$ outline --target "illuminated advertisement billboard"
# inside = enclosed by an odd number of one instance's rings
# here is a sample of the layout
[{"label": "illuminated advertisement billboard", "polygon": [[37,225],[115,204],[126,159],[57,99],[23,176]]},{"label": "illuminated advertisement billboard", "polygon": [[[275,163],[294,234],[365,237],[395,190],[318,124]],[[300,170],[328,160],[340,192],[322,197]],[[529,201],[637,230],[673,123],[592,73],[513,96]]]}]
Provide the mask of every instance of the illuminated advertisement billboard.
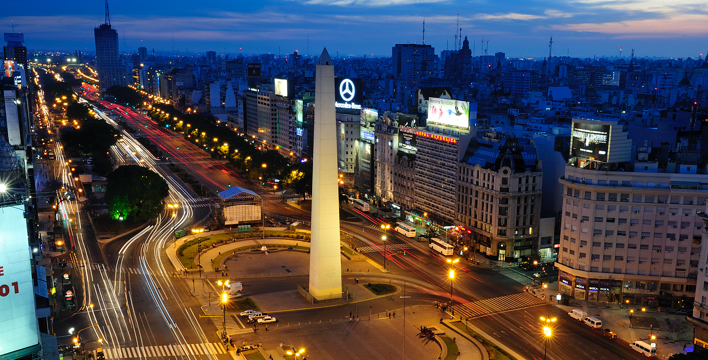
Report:
[{"label": "illuminated advertisement billboard", "polygon": [[361,131],[360,138],[363,140],[373,143],[375,142],[375,135],[373,132],[367,131],[366,131],[362,129]]},{"label": "illuminated advertisement billboard", "polygon": [[247,77],[261,77],[261,64],[259,63],[247,63]]},{"label": "illuminated advertisement billboard", "polygon": [[288,80],[286,79],[280,79],[276,78],[274,79],[275,87],[275,94],[280,96],[287,97],[288,97]]},{"label": "illuminated advertisement billboard", "polygon": [[416,129],[404,126],[400,126],[398,135],[399,139],[399,149],[409,153],[415,153],[417,150],[417,141]]},{"label": "illuminated advertisement billboard", "polygon": [[608,154],[609,135],[611,129],[611,125],[591,124],[572,122],[571,143],[570,155],[576,157],[601,161],[606,162]]},{"label": "illuminated advertisement billboard", "polygon": [[338,78],[335,81],[335,108],[343,110],[350,110],[353,112],[357,113],[362,109],[363,97],[362,93],[363,89],[362,83],[360,79]]},{"label": "illuminated advertisement billboard", "polygon": [[304,103],[303,105],[303,100],[297,99],[296,99],[294,103],[295,111],[295,117],[298,124],[298,127],[302,127],[303,119],[303,109]]},{"label": "illuminated advertisement billboard", "polygon": [[469,103],[465,101],[460,101],[456,100],[435,98],[431,97],[428,103],[428,125],[435,124],[439,124],[458,127],[461,128],[469,128],[469,121],[470,117],[469,108]]},{"label": "illuminated advertisement billboard", "polygon": [[13,60],[5,60],[4,63],[4,71],[5,77],[12,77],[15,67],[15,61]]},{"label": "illuminated advertisement billboard", "polygon": [[361,117],[362,123],[368,126],[373,123],[377,122],[378,118],[378,111],[374,109],[364,108],[361,113]]},{"label": "illuminated advertisement billboard", "polygon": [[2,229],[0,233],[0,283],[0,356],[38,344],[38,328],[35,310],[34,292],[27,229],[22,207],[3,207],[0,211],[0,225]]},{"label": "illuminated advertisement billboard", "polygon": [[374,145],[363,141],[359,141],[357,160],[355,167],[355,184],[369,191],[371,190],[373,181],[371,165],[373,156],[372,156]]}]

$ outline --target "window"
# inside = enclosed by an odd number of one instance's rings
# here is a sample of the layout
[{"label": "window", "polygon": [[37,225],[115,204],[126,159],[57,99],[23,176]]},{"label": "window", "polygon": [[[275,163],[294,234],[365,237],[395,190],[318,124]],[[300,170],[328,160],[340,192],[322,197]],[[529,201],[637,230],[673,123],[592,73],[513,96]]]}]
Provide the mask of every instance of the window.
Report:
[{"label": "window", "polygon": [[591,260],[596,262],[600,260],[600,255],[598,254],[591,254]]},{"label": "window", "polygon": [[587,241],[583,240],[580,241],[580,246],[585,246],[587,245]]},{"label": "window", "polygon": [[614,235],[614,231],[612,230],[606,230],[605,232],[605,236],[612,236]]},{"label": "window", "polygon": [[620,201],[623,202],[628,202],[629,200],[629,194],[620,194]]},{"label": "window", "polygon": [[596,196],[596,200],[599,201],[605,201],[605,193],[597,193]]},{"label": "window", "polygon": [[632,197],[632,202],[638,203],[641,202],[642,198],[642,195],[640,194],[633,194]]},{"label": "window", "polygon": [[616,210],[616,206],[614,205],[608,205],[607,210],[609,211],[607,212],[612,212]]},{"label": "window", "polygon": [[625,236],[627,235],[626,231],[617,231],[617,235],[620,236]]},{"label": "window", "polygon": [[648,238],[650,237],[650,233],[648,232],[642,232],[641,234],[641,238],[644,239]]},{"label": "window", "polygon": [[594,247],[599,247],[601,246],[601,242],[593,242],[592,245]]},{"label": "window", "polygon": [[615,223],[615,218],[608,218],[607,217],[606,222],[611,223]]},{"label": "window", "polygon": [[587,254],[585,253],[580,253],[579,256],[579,258],[586,258],[587,256]]},{"label": "window", "polygon": [[651,225],[652,223],[651,219],[643,219],[642,223],[644,224],[642,225]]},{"label": "window", "polygon": [[508,207],[499,207],[498,209],[498,213],[500,216],[504,216],[508,215]]},{"label": "window", "polygon": [[616,248],[621,249],[619,248],[624,248],[625,246],[625,244],[623,243],[618,243],[614,246],[616,246]]},{"label": "window", "polygon": [[607,249],[611,248],[613,247],[613,243],[609,243],[605,242],[604,244],[604,248]]},{"label": "window", "polygon": [[620,213],[623,213],[628,211],[628,207],[626,206],[620,206]]},{"label": "window", "polygon": [[608,200],[611,201],[617,201],[617,194],[615,193],[609,193]]},{"label": "window", "polygon": [[628,249],[636,249],[637,247],[637,245],[635,244],[628,244]]},{"label": "window", "polygon": [[615,256],[615,261],[622,261],[624,260],[624,256]]},{"label": "window", "polygon": [[610,261],[612,260],[612,256],[610,255],[603,255],[603,261]]},{"label": "window", "polygon": [[644,202],[647,203],[654,203],[654,195],[645,195],[644,198]]},{"label": "window", "polygon": [[589,191],[585,191],[584,194],[584,199],[589,200],[591,200],[591,194],[593,194]]},{"label": "window", "polygon": [[602,222],[605,220],[601,217],[595,217],[594,221],[597,222]]},{"label": "window", "polygon": [[570,252],[570,255],[575,255],[575,251],[574,250],[570,250],[569,254]]},{"label": "window", "polygon": [[653,247],[652,245],[652,250],[655,251],[660,251],[658,252],[662,251],[662,246],[658,245],[654,245]]},{"label": "window", "polygon": [[572,243],[576,243],[576,239],[574,238],[570,238],[570,242]]},{"label": "window", "polygon": [[596,210],[604,210],[604,205],[596,205]]},{"label": "window", "polygon": [[650,245],[643,244],[641,245],[640,246],[640,250],[648,250],[648,246]]}]

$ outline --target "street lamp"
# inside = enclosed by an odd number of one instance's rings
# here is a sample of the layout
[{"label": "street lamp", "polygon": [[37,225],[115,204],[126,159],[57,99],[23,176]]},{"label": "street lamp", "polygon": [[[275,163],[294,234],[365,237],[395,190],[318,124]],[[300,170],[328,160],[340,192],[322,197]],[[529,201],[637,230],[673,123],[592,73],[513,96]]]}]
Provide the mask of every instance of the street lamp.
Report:
[{"label": "street lamp", "polygon": [[223,308],[223,337],[221,338],[226,338],[225,323],[225,308],[226,304],[228,301],[228,294],[225,292],[223,292],[222,295],[221,300]]},{"label": "street lamp", "polygon": [[448,273],[448,277],[450,280],[450,308],[454,316],[453,303],[453,281],[455,277],[455,271],[453,268],[454,264],[458,263],[459,262],[459,258],[455,259],[448,259],[446,260],[448,264],[450,264],[449,272]]},{"label": "street lamp", "polygon": [[544,344],[544,360],[546,360],[547,352],[547,343],[550,339],[552,335],[552,329],[551,327],[552,323],[556,322],[557,319],[554,316],[553,318],[547,317],[540,317],[541,321],[545,322],[545,326],[543,326]]},{"label": "street lamp", "polygon": [[390,224],[382,224],[380,228],[384,230],[384,235],[382,236],[382,240],[384,243],[384,268],[387,269],[386,264],[387,249],[386,245],[387,235],[387,231],[390,227]]}]

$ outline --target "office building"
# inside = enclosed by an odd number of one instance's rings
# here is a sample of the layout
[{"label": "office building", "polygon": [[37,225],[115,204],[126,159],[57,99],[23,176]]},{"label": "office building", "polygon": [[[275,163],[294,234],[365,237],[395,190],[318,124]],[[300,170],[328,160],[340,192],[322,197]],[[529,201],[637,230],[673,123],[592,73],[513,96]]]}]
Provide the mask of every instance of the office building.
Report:
[{"label": "office building", "polygon": [[444,72],[445,78],[453,80],[454,83],[467,85],[471,79],[472,69],[472,56],[467,37],[466,36],[462,43],[462,48],[459,50],[452,53],[445,59],[444,68]]},{"label": "office building", "polygon": [[495,257],[500,261],[508,261],[510,257],[516,259],[537,254],[541,208],[541,191],[543,174],[533,141],[527,138],[516,138],[491,132],[482,137],[471,140],[459,165],[457,175],[456,222],[472,230],[473,244],[479,252]]},{"label": "office building", "polygon": [[704,209],[708,187],[708,174],[696,174],[696,164],[670,164],[660,169],[652,154],[660,153],[644,147],[638,148],[637,158],[633,161],[631,153],[631,143],[618,121],[594,121],[573,119],[570,148],[571,158],[560,181],[563,186],[563,212],[561,218],[561,242],[556,265],[559,269],[559,292],[576,298],[597,301],[619,301],[650,306],[673,307],[685,306],[695,293],[702,234],[705,224],[696,212]]},{"label": "office building", "polygon": [[434,49],[431,45],[409,44],[396,44],[392,49],[392,71],[394,76],[399,83],[399,96],[405,106],[414,106],[415,89],[420,86],[421,81],[426,78],[433,77],[435,68],[435,56]]},{"label": "office building", "polygon": [[96,52],[96,69],[98,73],[99,84],[101,93],[105,93],[107,89],[114,85],[127,86],[128,82],[128,73],[125,66],[123,66],[119,51],[119,41],[117,31],[111,27],[108,9],[108,4],[106,1],[106,7],[105,22],[98,27],[94,29]]},{"label": "office building", "polygon": [[7,45],[3,47],[4,61],[14,61],[16,65],[20,65],[25,71],[25,79],[27,79],[29,66],[27,55],[27,48],[23,46],[24,36],[22,33],[4,33],[4,40],[6,41]]},{"label": "office building", "polygon": [[523,71],[515,70],[504,74],[503,77],[503,84],[505,88],[509,89],[512,95],[517,96],[525,95],[529,91],[535,90],[538,86],[539,73],[535,71]]},{"label": "office building", "polygon": [[216,53],[215,51],[207,51],[206,54],[206,63],[208,66],[212,66],[216,65],[217,62]]}]

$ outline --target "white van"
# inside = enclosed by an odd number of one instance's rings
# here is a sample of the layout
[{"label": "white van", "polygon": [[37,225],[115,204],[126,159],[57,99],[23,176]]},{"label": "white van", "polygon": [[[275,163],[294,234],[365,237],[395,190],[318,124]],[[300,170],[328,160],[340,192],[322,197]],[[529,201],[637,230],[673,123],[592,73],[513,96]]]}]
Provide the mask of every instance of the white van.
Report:
[{"label": "white van", "polygon": [[602,321],[599,319],[592,317],[586,317],[584,320],[585,325],[586,325],[592,328],[601,328],[602,326]]},{"label": "white van", "polygon": [[579,321],[583,321],[587,316],[587,314],[585,311],[578,309],[573,309],[572,311],[568,313],[569,316]]},{"label": "white van", "polygon": [[636,341],[631,344],[630,345],[631,348],[636,351],[647,357],[652,357],[656,356],[656,348],[645,342],[641,341]]}]

